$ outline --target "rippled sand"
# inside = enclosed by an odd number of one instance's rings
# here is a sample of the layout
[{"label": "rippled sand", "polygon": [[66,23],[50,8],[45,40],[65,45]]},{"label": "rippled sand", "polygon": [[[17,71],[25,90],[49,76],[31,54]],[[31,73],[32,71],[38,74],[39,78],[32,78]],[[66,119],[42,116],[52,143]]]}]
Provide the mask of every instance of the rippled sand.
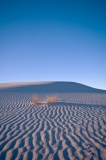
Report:
[{"label": "rippled sand", "polygon": [[[0,160],[22,160],[20,159],[29,160],[41,160],[39,159],[48,160],[70,160],[68,159],[75,160],[106,160],[106,94],[76,93],[62,93],[54,94],[58,96],[61,101],[53,104],[49,104],[31,105],[31,96],[38,93],[23,93],[14,91],[0,91]],[[45,97],[47,93],[39,93],[42,102],[44,102]]]}]

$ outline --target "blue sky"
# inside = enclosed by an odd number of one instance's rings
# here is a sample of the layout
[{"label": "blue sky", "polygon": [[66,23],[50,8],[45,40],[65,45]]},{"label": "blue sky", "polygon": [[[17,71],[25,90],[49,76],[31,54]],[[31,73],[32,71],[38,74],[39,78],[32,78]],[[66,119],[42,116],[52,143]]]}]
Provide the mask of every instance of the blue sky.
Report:
[{"label": "blue sky", "polygon": [[97,88],[106,89],[106,23],[106,0],[79,0],[39,0],[28,0],[24,1],[17,0],[14,2],[13,0],[7,1],[0,0],[0,5],[0,83],[6,82],[49,81],[71,81],[80,83]]}]

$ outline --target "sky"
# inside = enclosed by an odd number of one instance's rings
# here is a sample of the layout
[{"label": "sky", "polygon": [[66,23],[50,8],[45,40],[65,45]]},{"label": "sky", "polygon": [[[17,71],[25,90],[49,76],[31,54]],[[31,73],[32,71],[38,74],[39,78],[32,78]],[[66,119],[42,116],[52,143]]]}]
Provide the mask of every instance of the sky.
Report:
[{"label": "sky", "polygon": [[69,81],[76,82],[90,86],[95,88],[106,89],[106,0],[40,0],[0,0],[0,83],[13,82],[24,82],[47,81]]}]

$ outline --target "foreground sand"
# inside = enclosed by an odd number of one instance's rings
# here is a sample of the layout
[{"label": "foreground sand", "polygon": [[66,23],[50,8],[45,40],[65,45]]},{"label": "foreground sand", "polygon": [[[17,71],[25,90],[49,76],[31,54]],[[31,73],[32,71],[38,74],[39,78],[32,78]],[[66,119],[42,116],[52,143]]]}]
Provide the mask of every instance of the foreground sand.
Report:
[{"label": "foreground sand", "polygon": [[[106,113],[106,94],[76,93],[53,93],[59,97],[60,101],[54,104],[50,104],[32,105],[30,101],[32,95],[38,93],[27,93],[12,91],[0,91],[0,160],[22,160],[20,159],[29,160],[41,160],[39,159],[48,160],[70,160],[79,160],[77,159],[85,160],[89,159],[94,160],[106,160]],[[42,103],[44,100],[47,93],[39,93]]]}]

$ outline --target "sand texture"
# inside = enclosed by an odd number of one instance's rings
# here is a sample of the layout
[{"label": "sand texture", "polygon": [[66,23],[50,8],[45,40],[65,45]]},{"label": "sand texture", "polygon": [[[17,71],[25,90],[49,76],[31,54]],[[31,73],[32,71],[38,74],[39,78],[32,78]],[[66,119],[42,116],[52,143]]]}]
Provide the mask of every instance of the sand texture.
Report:
[{"label": "sand texture", "polygon": [[[101,160],[106,160],[106,93],[54,93],[48,93],[46,92],[42,93],[24,91],[8,90],[0,90],[0,160],[47,160]],[[58,96],[59,100],[58,102],[51,104],[45,104],[45,98],[48,94]],[[42,103],[38,105],[31,104],[31,96],[37,94],[40,98]]]}]

